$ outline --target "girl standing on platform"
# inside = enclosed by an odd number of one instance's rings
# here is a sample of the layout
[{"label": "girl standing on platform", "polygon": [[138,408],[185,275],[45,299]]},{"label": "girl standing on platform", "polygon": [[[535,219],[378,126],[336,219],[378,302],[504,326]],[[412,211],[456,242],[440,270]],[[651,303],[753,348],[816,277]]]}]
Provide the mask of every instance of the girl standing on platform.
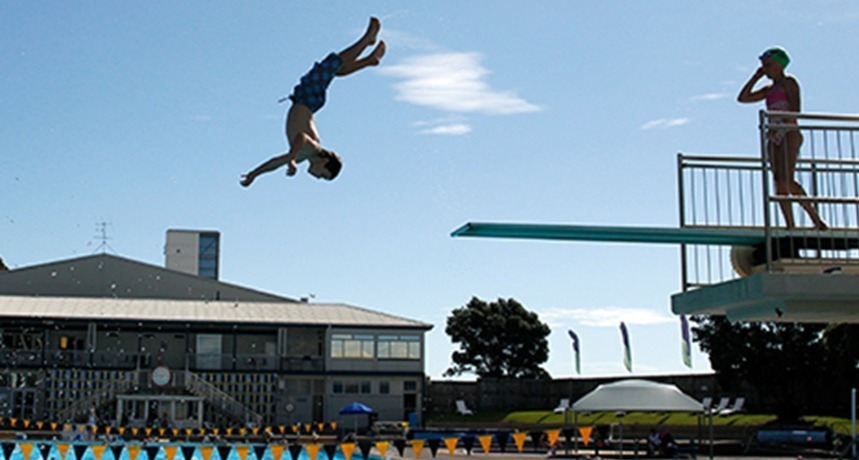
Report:
[{"label": "girl standing on platform", "polygon": [[[767,111],[792,112],[801,112],[800,89],[798,82],[794,77],[786,74],[785,69],[791,61],[784,48],[776,47],[767,50],[759,57],[761,65],[743,87],[738,96],[738,103],[752,103],[765,100]],[[790,196],[805,197],[806,193],[802,186],[795,180],[795,171],[800,147],[803,142],[803,136],[799,129],[796,118],[782,118],[778,123],[775,119],[772,123],[785,126],[769,130],[767,134],[767,149],[777,195],[784,197]],[[820,217],[812,203],[801,200],[801,205],[808,214],[815,227],[822,230],[829,228]],[[795,228],[791,201],[779,201],[787,228]],[[771,80],[771,84],[755,90],[755,85],[764,75]]]}]

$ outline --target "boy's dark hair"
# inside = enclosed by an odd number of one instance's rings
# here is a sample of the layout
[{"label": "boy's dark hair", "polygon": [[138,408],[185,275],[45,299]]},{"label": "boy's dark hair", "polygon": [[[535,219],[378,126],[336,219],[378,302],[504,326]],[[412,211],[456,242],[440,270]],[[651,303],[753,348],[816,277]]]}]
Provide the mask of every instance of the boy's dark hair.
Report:
[{"label": "boy's dark hair", "polygon": [[323,149],[322,154],[323,157],[327,158],[327,161],[325,165],[330,174],[327,180],[334,180],[339,174],[342,168],[342,162],[338,155],[332,151]]}]

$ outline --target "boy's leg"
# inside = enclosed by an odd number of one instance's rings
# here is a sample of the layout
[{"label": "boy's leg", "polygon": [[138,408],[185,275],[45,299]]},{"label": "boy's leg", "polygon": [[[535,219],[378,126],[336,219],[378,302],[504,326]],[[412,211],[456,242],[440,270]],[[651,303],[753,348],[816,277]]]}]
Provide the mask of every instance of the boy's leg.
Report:
[{"label": "boy's leg", "polygon": [[347,48],[339,52],[338,54],[345,64],[351,62],[356,61],[361,54],[366,48],[375,44],[377,36],[381,26],[377,17],[371,17],[368,27],[363,36]]},{"label": "boy's leg", "polygon": [[382,40],[371,54],[364,58],[356,61],[344,62],[343,64],[336,74],[336,76],[345,76],[369,66],[374,66],[379,64],[386,51],[386,44]]},{"label": "boy's leg", "polygon": [[336,74],[338,76],[345,76],[370,65],[378,65],[386,49],[384,42],[380,42],[379,44],[368,57],[359,60],[359,57],[367,47],[371,46],[376,43],[377,36],[381,26],[379,21],[376,17],[371,17],[368,28],[362,37],[349,47],[338,53],[343,63],[341,67]]}]

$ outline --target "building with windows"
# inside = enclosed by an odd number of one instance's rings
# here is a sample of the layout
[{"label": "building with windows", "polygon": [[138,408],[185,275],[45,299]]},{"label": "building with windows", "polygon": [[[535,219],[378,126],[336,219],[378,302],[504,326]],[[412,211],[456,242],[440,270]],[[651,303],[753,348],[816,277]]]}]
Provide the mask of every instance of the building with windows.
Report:
[{"label": "building with windows", "polygon": [[[267,426],[339,421],[351,426],[354,420],[339,416],[339,409],[356,400],[373,408],[380,420],[420,422],[425,391],[425,333],[432,328],[430,324],[350,305],[300,301],[188,273],[155,266],[105,253],[0,272],[0,383],[0,416],[51,422],[84,421],[93,406],[102,419],[132,427],[168,421],[173,428],[240,425]],[[205,240],[201,232],[197,247]]]},{"label": "building with windows", "polygon": [[167,231],[165,250],[165,266],[170,269],[195,275],[206,278],[219,279],[220,233],[215,231],[179,230],[172,229]]}]

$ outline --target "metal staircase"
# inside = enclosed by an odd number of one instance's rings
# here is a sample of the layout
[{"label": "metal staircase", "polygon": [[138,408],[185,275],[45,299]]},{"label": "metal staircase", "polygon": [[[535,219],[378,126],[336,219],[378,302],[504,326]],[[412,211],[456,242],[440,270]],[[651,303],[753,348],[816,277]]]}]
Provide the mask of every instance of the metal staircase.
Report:
[{"label": "metal staircase", "polygon": [[115,400],[117,395],[126,393],[133,388],[135,383],[138,379],[137,372],[133,372],[133,378],[114,381],[99,390],[89,394],[90,395],[78,400],[57,413],[57,420],[72,422],[79,417],[86,417],[90,407],[98,407]]},{"label": "metal staircase", "polygon": [[263,417],[251,410],[229,395],[190,371],[185,371],[185,389],[192,394],[203,397],[206,403],[219,410],[232,415],[258,427],[262,426]]}]

